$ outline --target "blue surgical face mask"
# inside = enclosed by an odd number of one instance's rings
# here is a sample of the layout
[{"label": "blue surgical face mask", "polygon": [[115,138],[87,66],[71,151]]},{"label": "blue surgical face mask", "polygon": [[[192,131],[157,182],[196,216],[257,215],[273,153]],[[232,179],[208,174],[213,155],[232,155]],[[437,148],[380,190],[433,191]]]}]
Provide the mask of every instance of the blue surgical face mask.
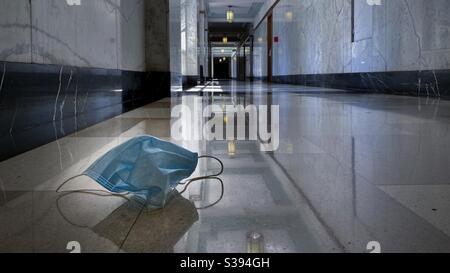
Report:
[{"label": "blue surgical face mask", "polygon": [[[91,178],[112,193],[119,194],[131,193],[145,201],[146,205],[157,208],[164,208],[169,196],[179,184],[186,184],[186,188],[192,182],[205,179],[213,179],[219,181],[222,185],[222,197],[223,195],[223,182],[217,176],[223,172],[223,166],[221,162],[222,171],[215,175],[196,178],[186,181],[182,181],[192,175],[197,166],[199,157],[197,153],[191,152],[177,145],[159,139],[151,136],[141,136],[130,140],[113,149],[100,158],[82,174]],[[58,191],[69,181],[65,181],[57,190]]]}]

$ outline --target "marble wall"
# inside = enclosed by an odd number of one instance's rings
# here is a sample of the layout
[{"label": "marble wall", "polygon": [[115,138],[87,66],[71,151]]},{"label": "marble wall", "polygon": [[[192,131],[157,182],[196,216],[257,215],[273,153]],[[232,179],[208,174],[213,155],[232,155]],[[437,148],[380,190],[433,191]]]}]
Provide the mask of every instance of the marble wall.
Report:
[{"label": "marble wall", "polygon": [[201,67],[203,67],[203,76],[208,77],[209,73],[208,29],[208,19],[206,11],[206,0],[169,0],[170,9],[169,13],[170,29],[170,64],[172,75],[172,91],[178,92],[191,87],[197,85],[201,75]]},{"label": "marble wall", "polygon": [[260,25],[255,31],[254,34],[253,64],[254,67],[253,72],[253,76],[256,78],[262,78],[267,76],[267,21],[265,18]]},{"label": "marble wall", "polygon": [[[146,66],[150,61],[146,58],[146,48],[153,45],[153,43],[149,43],[146,39],[146,28],[144,1],[142,0],[124,0],[120,1],[120,16],[121,20],[119,20],[120,32],[120,46],[118,49],[121,65],[119,64],[118,68],[126,70],[132,70],[141,71],[145,70]],[[154,70],[146,70],[150,72]]]},{"label": "marble wall", "polygon": [[182,74],[185,76],[198,76],[198,31],[197,27],[198,11],[198,5],[197,1],[189,0],[181,0],[181,38]]},{"label": "marble wall", "polygon": [[0,161],[7,159],[77,132],[91,126],[160,99],[170,96],[168,0],[80,0],[81,5],[68,5],[78,1],[52,0],[0,0]]},{"label": "marble wall", "polygon": [[0,0],[0,61],[19,62],[31,63],[31,41],[30,18],[30,8],[29,1],[25,0],[17,0],[13,1],[5,0]]},{"label": "marble wall", "polygon": [[[366,0],[354,0],[354,39],[352,43],[352,0],[338,0],[331,2],[327,0],[281,0],[274,9],[274,36],[279,36],[279,42],[274,44],[274,75],[338,74],[343,73],[438,70],[450,69],[450,22],[448,15],[450,11],[450,2],[446,0],[401,0],[391,1],[381,0],[381,6],[369,6]],[[255,49],[255,74],[262,64],[258,60],[258,45]],[[264,23],[254,33],[264,32]]]},{"label": "marble wall", "polygon": [[169,21],[169,1],[165,0],[145,0],[145,7],[146,29],[145,35],[146,37],[146,48],[147,70],[150,71],[160,71],[158,72],[170,71],[170,45],[169,28],[170,30]]},{"label": "marble wall", "polygon": [[382,6],[369,6],[364,0],[355,0],[356,17],[355,24],[355,41],[353,45],[352,72],[369,71],[373,72],[386,71],[405,71],[450,69],[450,22],[448,15],[450,11],[450,2],[445,0],[426,0],[382,1]]},{"label": "marble wall", "polygon": [[207,23],[205,19],[205,15],[201,12],[204,8],[204,4],[203,0],[179,0],[180,4],[180,35],[178,39],[180,39],[181,55],[181,70],[182,88],[187,89],[198,84],[200,73],[200,66],[203,65],[204,76],[208,65],[205,39],[207,35],[205,32],[205,27]]},{"label": "marble wall", "polygon": [[[198,35],[198,66],[203,68],[203,77],[207,76],[208,72],[208,18],[206,8],[206,4],[205,0],[198,0],[198,31],[197,29]],[[199,69],[199,76],[201,72]]]},{"label": "marble wall", "polygon": [[4,160],[67,136],[101,122],[163,98],[170,96],[170,72],[141,72],[112,69],[85,68],[57,65],[31,64],[0,62],[0,161]]},{"label": "marble wall", "polygon": [[274,75],[320,74],[327,73],[343,73],[347,64],[351,62],[351,6],[349,0],[339,0],[333,1],[331,5],[329,0],[307,0],[303,1],[293,0],[283,0],[273,9],[273,20],[274,36],[279,37],[279,42],[273,44],[273,61],[274,65],[273,69]]},{"label": "marble wall", "polygon": [[171,80],[172,92],[178,92],[182,91],[182,79],[181,46],[181,0],[169,0],[169,6],[170,4],[169,13],[169,19],[170,27],[169,25],[170,45],[170,62]]},{"label": "marble wall", "polygon": [[54,0],[0,0],[0,61],[66,65],[70,66],[145,71],[145,27],[144,0],[99,0],[89,1],[81,0],[81,5],[68,5],[72,1]]}]

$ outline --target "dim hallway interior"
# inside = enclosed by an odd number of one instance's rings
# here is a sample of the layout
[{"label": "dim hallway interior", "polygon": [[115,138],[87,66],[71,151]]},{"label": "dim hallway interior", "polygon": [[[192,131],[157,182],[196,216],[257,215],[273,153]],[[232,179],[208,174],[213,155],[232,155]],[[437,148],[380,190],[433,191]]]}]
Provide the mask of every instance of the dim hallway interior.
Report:
[{"label": "dim hallway interior", "polygon": [[[103,253],[271,253],[450,253],[450,0],[0,0],[0,253]],[[142,202],[141,197],[147,201],[158,194],[158,202]],[[191,177],[184,179],[196,167]]]},{"label": "dim hallway interior", "polygon": [[[66,252],[66,243],[76,237],[86,252],[360,252],[366,252],[367,243],[376,239],[387,252],[422,252],[449,251],[450,229],[448,218],[449,171],[446,157],[449,152],[450,102],[423,98],[375,94],[360,94],[343,90],[250,82],[224,81],[194,88],[178,95],[149,104],[0,163],[1,196],[0,216],[3,223],[0,227],[0,252]],[[145,211],[135,202],[107,195],[100,197],[82,193],[60,197],[54,190],[65,180],[80,173],[105,152],[125,141],[142,134],[148,134],[174,142],[201,154],[209,154],[220,158],[226,167],[224,175],[225,193],[221,202],[210,209],[197,211],[194,205],[209,204],[218,198],[219,185],[205,181],[192,186],[181,196],[177,195],[163,211]],[[171,109],[180,104],[199,110],[185,126],[204,127],[201,110],[211,104],[228,105],[233,103],[263,105],[269,102],[283,105],[280,114],[280,148],[272,153],[260,152],[258,141],[236,141],[231,146],[229,141],[178,141],[173,139]],[[67,185],[67,189],[97,189],[94,182],[82,176]],[[216,171],[219,166],[213,161],[204,161],[193,176]],[[202,89],[204,94],[198,95],[197,89]]]}]

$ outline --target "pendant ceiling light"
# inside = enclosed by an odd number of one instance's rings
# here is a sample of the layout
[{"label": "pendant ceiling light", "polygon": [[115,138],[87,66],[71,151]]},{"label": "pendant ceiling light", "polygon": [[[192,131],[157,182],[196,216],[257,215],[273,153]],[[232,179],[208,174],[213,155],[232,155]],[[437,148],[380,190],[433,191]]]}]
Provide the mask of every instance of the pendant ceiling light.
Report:
[{"label": "pendant ceiling light", "polygon": [[232,10],[232,6],[229,6],[227,13],[227,22],[229,23],[233,23],[234,19],[234,11]]},{"label": "pendant ceiling light", "polygon": [[294,15],[292,11],[287,11],[285,14],[286,19],[290,22],[294,20],[293,19]]}]

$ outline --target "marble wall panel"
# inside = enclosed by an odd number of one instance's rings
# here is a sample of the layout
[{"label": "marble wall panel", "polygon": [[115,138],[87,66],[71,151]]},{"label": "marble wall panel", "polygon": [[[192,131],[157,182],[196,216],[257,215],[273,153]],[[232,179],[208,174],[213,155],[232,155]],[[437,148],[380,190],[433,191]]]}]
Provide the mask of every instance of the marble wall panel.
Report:
[{"label": "marble wall panel", "polygon": [[373,17],[374,9],[367,4],[367,0],[354,0],[354,41],[358,41],[366,39],[372,38],[373,22]]},{"label": "marble wall panel", "polygon": [[32,5],[33,41],[32,45],[33,57],[33,62],[45,64],[54,64],[71,65],[85,67],[118,68],[119,61],[118,56],[118,31],[117,14],[120,7],[116,0],[106,1],[82,1],[80,6],[69,6],[66,1],[54,0],[33,0]]},{"label": "marble wall panel", "polygon": [[145,42],[145,17],[144,0],[102,0],[80,1],[81,5],[69,5],[67,1],[59,0],[14,0],[0,0],[0,61],[64,65],[95,68],[118,69],[136,71],[146,71],[146,46],[152,48],[159,40],[153,39],[147,46]]},{"label": "marble wall panel", "polygon": [[31,40],[30,17],[30,6],[28,0],[16,0],[12,1],[8,0],[0,0],[0,61],[19,62],[24,62],[28,63],[31,62]]},{"label": "marble wall panel", "polygon": [[170,0],[170,8],[169,12],[170,12],[169,18],[170,22],[170,47],[171,51],[170,55],[171,72],[181,74],[182,71],[181,66],[181,9],[180,4],[181,4],[180,0]]},{"label": "marble wall panel", "polygon": [[[68,5],[68,1],[58,0],[0,0],[0,161],[7,159],[116,116],[170,95],[170,77],[168,59],[168,43],[162,46],[167,52],[159,59],[149,59],[150,67],[146,61],[146,49],[156,49],[159,45],[158,37],[146,41],[146,19],[149,15],[144,8],[147,0],[80,0],[81,5]],[[160,36],[168,35],[168,30],[160,27],[169,23],[160,14],[151,18],[154,23],[150,28],[158,28]],[[161,0],[161,6],[169,3],[165,0]],[[168,66],[161,70],[162,65]]]},{"label": "marble wall panel", "polygon": [[[354,0],[354,38],[352,42],[352,0],[340,0],[332,2],[325,0],[281,0],[273,10],[274,18],[274,35],[279,37],[280,42],[274,44],[274,65],[273,69],[275,75],[302,75],[371,72],[438,70],[450,69],[450,20],[448,16],[450,12],[450,2],[443,0],[408,0],[390,1],[382,0],[380,5],[368,5],[367,0]],[[262,32],[265,26],[261,25],[254,33]],[[257,71],[259,63],[255,62],[254,67]]]},{"label": "marble wall panel", "polygon": [[4,160],[71,134],[78,131],[160,99],[170,96],[170,72],[146,72],[124,71],[114,69],[84,68],[65,66],[13,63],[0,62],[1,71],[0,100],[0,161]]},{"label": "marble wall panel", "polygon": [[371,71],[372,69],[372,52],[373,42],[371,38],[370,39],[366,39],[355,42],[351,45],[353,46],[352,51],[352,72],[364,72]]},{"label": "marble wall panel", "polygon": [[182,67],[182,72],[183,76],[198,76],[199,73],[198,68],[198,31],[197,27],[198,9],[197,1],[187,0],[181,0],[181,45]]},{"label": "marble wall panel", "polygon": [[182,91],[182,72],[181,49],[181,0],[170,0],[169,3],[169,24],[170,53],[170,64],[171,78],[172,92],[178,92]]},{"label": "marble wall panel", "polygon": [[150,71],[170,71],[170,59],[169,16],[169,1],[165,0],[146,0],[145,5],[146,28],[145,31],[147,47],[146,48],[147,70]]},{"label": "marble wall panel", "polygon": [[287,0],[283,0],[274,8],[274,36],[279,36],[279,43],[274,43],[274,64],[279,67],[274,67],[275,75],[302,74],[331,73],[342,73],[350,57],[349,50],[351,50],[351,31],[347,33],[342,31],[344,29],[351,30],[350,22],[351,12],[349,0],[341,0],[335,1],[331,6],[329,1],[323,0],[311,0],[305,1]]},{"label": "marble wall panel", "polygon": [[388,70],[429,70],[446,69],[450,68],[449,57],[450,59],[449,42],[450,21],[448,15],[450,11],[450,1],[432,0],[425,1],[419,0],[409,1],[387,1],[387,10],[386,8],[388,22],[396,23],[388,26],[387,36],[388,52]]},{"label": "marble wall panel", "polygon": [[387,33],[388,25],[386,8],[387,10],[387,5],[373,9],[373,22],[372,45],[372,71],[377,72],[387,71],[388,62],[386,53],[388,44],[387,41]]},{"label": "marble wall panel", "polygon": [[258,78],[267,76],[267,20],[264,20],[254,34],[254,50],[253,61],[254,67],[253,74],[254,72],[254,77]]},{"label": "marble wall panel", "polygon": [[146,67],[146,55],[145,24],[145,4],[144,0],[119,0],[120,4],[118,19],[120,30],[119,35],[120,35],[118,52],[119,58],[119,68],[124,70],[141,71],[145,71]]}]

